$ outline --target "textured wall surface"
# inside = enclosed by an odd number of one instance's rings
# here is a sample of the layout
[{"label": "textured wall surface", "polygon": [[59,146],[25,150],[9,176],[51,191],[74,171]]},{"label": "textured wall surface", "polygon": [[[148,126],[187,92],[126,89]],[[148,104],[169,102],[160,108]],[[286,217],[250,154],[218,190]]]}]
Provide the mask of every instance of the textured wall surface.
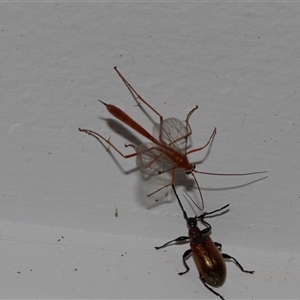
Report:
[{"label": "textured wall surface", "polygon": [[[1,298],[142,298],[217,299],[201,283],[192,259],[187,260],[192,270],[181,278],[177,273],[183,270],[182,255],[189,245],[176,245],[157,251],[153,248],[188,232],[186,225],[170,188],[148,199],[145,195],[163,184],[158,178],[145,179],[137,169],[134,158],[125,160],[114,151],[109,152],[95,139],[78,131],[78,127],[93,129],[109,138],[126,154],[133,150],[124,148],[124,143],[147,140],[120,125],[98,100],[117,105],[150,131],[158,118],[144,107],[149,116],[138,106],[114,70],[115,65],[144,98],[165,117],[174,117],[184,120],[188,112],[197,104],[199,108],[190,119],[192,128],[192,147],[204,146],[215,126],[218,131],[209,153],[205,150],[191,154],[190,161],[201,161],[196,170],[217,173],[240,173],[268,170],[267,174],[233,177],[212,176],[197,174],[207,212],[229,203],[230,211],[222,216],[209,219],[213,239],[223,244],[223,251],[237,258],[246,269],[255,270],[255,275],[243,274],[230,262],[226,284],[216,290],[229,299],[299,298],[300,263],[299,259],[300,197],[299,185],[300,115],[300,30],[300,5],[293,3],[80,3],[71,2],[43,3],[0,3],[1,65],[0,94],[0,188],[0,280]],[[178,174],[177,189],[189,216],[196,213],[182,196],[184,188],[198,201],[196,190],[191,189],[192,178]]]}]

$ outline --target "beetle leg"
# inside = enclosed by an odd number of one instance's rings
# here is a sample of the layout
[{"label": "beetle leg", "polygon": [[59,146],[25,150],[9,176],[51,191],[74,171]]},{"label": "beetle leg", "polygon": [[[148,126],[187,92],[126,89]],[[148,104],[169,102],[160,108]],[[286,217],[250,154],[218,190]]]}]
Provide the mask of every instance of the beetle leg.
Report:
[{"label": "beetle leg", "polygon": [[208,235],[206,234],[210,233],[211,229],[211,226],[210,228],[206,228],[202,230],[201,231],[202,235]]},{"label": "beetle leg", "polygon": [[186,269],[186,271],[178,273],[179,276],[180,274],[180,276],[187,273],[190,269],[188,266],[186,262],[187,257],[191,254],[192,250],[190,249],[189,249],[185,251],[183,255],[183,263]]},{"label": "beetle leg", "polygon": [[175,239],[168,242],[161,246],[155,247],[156,250],[166,247],[168,245],[173,242],[177,242],[184,241],[189,239],[189,237],[184,236],[180,236],[182,237],[179,237]]},{"label": "beetle leg", "polygon": [[202,230],[201,231],[202,234],[204,235],[208,234],[211,230],[211,225],[207,222],[202,219],[204,218],[200,219],[201,223],[205,225],[206,226],[208,227]]},{"label": "beetle leg", "polygon": [[222,248],[222,244],[218,243],[219,242],[214,242],[215,245],[220,252]]},{"label": "beetle leg", "polygon": [[227,254],[222,253],[223,258],[225,259],[229,259],[233,260],[236,264],[241,270],[243,272],[252,274],[256,271],[251,271],[245,270],[239,262],[233,257]]},{"label": "beetle leg", "polygon": [[200,280],[201,280],[205,287],[217,296],[218,296],[223,300],[225,300],[222,295],[221,295],[215,291],[210,287],[207,285],[205,280],[202,276],[200,272],[199,274]]}]

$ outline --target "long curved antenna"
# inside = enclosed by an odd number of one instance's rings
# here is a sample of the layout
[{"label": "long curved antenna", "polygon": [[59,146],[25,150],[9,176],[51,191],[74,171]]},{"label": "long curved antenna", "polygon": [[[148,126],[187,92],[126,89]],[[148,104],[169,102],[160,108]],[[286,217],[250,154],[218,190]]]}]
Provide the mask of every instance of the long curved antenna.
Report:
[{"label": "long curved antenna", "polygon": [[199,208],[200,211],[201,209],[200,208],[193,199],[187,192],[188,191],[184,190],[185,193],[197,208]]},{"label": "long curved antenna", "polygon": [[[210,212],[205,212],[199,216],[195,218],[199,219],[203,219],[208,215],[213,214],[222,210],[223,210],[229,206],[229,204],[226,205],[220,208]],[[194,204],[198,207],[197,205],[192,198],[187,192],[188,191],[184,190],[185,193]]]},{"label": "long curved antenna", "polygon": [[193,200],[190,196],[189,196],[193,203],[201,210],[205,209],[204,208],[204,202],[201,190],[197,180],[193,172],[191,174],[193,177],[198,189],[200,195],[201,203],[201,207],[198,206]]},{"label": "long curved antenna", "polygon": [[207,175],[211,175],[226,176],[240,176],[249,175],[258,174],[267,173],[268,171],[251,172],[247,173],[231,173],[233,174],[225,173],[213,173],[200,171],[194,170],[193,172]]}]

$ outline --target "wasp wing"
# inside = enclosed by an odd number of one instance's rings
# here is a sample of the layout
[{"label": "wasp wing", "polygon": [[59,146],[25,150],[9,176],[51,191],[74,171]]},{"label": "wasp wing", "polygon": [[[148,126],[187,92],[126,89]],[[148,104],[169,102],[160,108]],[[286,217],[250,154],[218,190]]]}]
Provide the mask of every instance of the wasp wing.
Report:
[{"label": "wasp wing", "polygon": [[174,163],[161,151],[160,147],[153,143],[149,142],[141,144],[137,147],[137,152],[136,163],[138,168],[144,173],[150,175],[158,175],[168,171],[174,169]]},{"label": "wasp wing", "polygon": [[153,136],[157,139],[162,143],[171,147],[176,151],[182,154],[185,154],[187,145],[187,137],[188,131],[187,127],[184,122],[181,121],[175,118],[167,118],[160,124],[156,123],[153,128]]}]

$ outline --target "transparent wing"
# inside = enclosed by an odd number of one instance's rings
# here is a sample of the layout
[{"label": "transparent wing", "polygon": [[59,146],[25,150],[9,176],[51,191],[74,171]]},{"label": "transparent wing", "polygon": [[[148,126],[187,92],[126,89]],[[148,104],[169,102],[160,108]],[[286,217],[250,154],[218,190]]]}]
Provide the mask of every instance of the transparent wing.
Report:
[{"label": "transparent wing", "polygon": [[158,146],[152,143],[148,142],[142,144],[137,147],[137,152],[136,163],[138,168],[144,173],[150,175],[158,175],[167,171],[174,169],[174,165],[167,156],[163,154],[163,153]]},{"label": "transparent wing", "polygon": [[181,121],[175,118],[168,118],[164,120],[163,120],[162,124],[160,124],[156,123],[153,128],[153,136],[160,141],[162,141],[171,147],[175,150],[181,153],[185,154],[186,150],[187,139],[186,135],[188,134],[188,130],[187,127],[184,122]]}]

